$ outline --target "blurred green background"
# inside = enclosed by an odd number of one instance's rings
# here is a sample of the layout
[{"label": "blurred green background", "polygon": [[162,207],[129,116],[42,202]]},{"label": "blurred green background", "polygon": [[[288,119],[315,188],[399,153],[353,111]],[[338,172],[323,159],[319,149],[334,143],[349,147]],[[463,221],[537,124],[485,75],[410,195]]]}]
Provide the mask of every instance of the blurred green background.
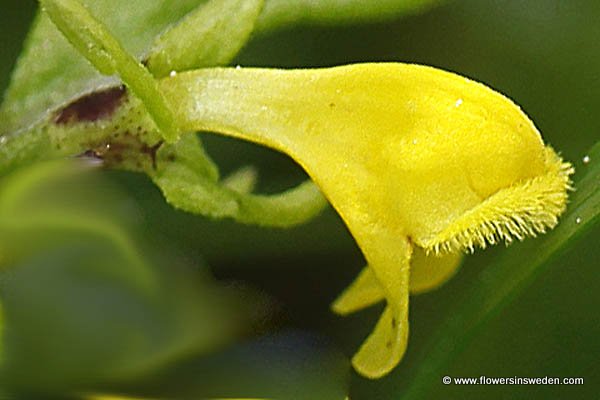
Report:
[{"label": "blurred green background", "polygon": [[[366,61],[401,61],[433,65],[481,81],[514,99],[532,117],[547,142],[582,169],[581,158],[600,137],[600,2],[593,0],[467,0],[447,2],[425,13],[383,23],[336,27],[299,27],[255,38],[236,59],[238,65],[287,67],[327,66]],[[244,226],[228,221],[213,221],[176,211],[166,204],[158,191],[144,176],[108,171],[103,176],[118,187],[139,212],[140,230],[155,243],[168,243],[169,250],[200,265],[204,261],[220,282],[239,281],[269,296],[270,323],[260,329],[285,335],[282,347],[300,354],[337,352],[350,356],[376,321],[380,310],[369,310],[342,320],[329,312],[328,305],[363,266],[362,256],[339,218],[330,209],[307,225],[284,231]],[[479,399],[532,398],[596,398],[600,385],[600,319],[599,228],[558,259],[523,294],[489,321],[445,373],[450,376],[535,376],[585,377],[584,386],[444,386],[440,380],[431,383],[431,398]],[[468,257],[458,275],[440,290],[411,298],[411,336],[406,358],[388,378],[370,382],[353,374],[350,385],[351,399],[401,399],[414,365],[425,351],[426,336],[448,316],[445,310],[498,254],[507,250],[500,246]],[[206,146],[225,174],[245,164],[257,165],[260,175],[259,190],[270,192],[286,188],[304,178],[302,171],[284,156],[259,147],[219,137],[205,137]],[[2,0],[0,19],[0,89],[4,89],[37,5],[32,1]],[[253,380],[227,367],[234,364],[224,352],[223,359],[206,364],[226,367],[197,367],[197,375],[217,374],[239,376],[240,385]],[[179,366],[165,375],[147,382],[163,382],[183,380],[202,385],[202,378],[193,377],[194,366]],[[337,362],[321,364],[317,355],[312,366],[326,376],[312,386],[326,385],[327,366],[333,365],[331,375],[343,381]],[[326,352],[310,347],[313,335]],[[60,275],[46,281],[60,285]],[[260,348],[253,357],[270,354]]]}]

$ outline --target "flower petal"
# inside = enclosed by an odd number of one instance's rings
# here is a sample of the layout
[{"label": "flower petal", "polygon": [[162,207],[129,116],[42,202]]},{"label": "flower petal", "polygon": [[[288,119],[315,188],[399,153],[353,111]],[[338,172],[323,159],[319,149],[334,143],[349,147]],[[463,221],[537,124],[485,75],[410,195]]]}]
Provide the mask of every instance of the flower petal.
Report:
[{"label": "flower petal", "polygon": [[398,237],[381,232],[373,231],[374,235],[370,238],[357,239],[377,279],[381,284],[387,300],[387,305],[374,330],[352,359],[352,363],[357,372],[372,379],[379,378],[390,372],[400,361],[405,353],[408,337],[408,320],[410,259],[412,247],[407,238]]},{"label": "flower petal", "polygon": [[385,299],[385,295],[381,285],[370,267],[366,265],[350,286],[335,300],[331,307],[333,311],[340,315],[347,315],[375,304]]},{"label": "flower petal", "polygon": [[[453,276],[460,265],[464,255],[460,253],[452,253],[444,255],[428,255],[421,247],[414,247],[410,265],[410,294],[418,294],[436,289]],[[383,288],[370,267],[366,266],[352,283],[332,304],[332,310],[340,315],[347,315],[375,304],[385,299]]]},{"label": "flower petal", "polygon": [[432,254],[428,255],[421,247],[414,247],[413,256],[411,262],[410,289],[410,294],[418,294],[430,291],[435,289],[442,285],[454,275],[460,266],[463,258],[463,253],[451,253],[443,255],[436,255]]},{"label": "flower petal", "polygon": [[[406,348],[410,261],[413,244],[430,252],[454,252],[527,235],[532,235],[554,225],[565,207],[572,169],[545,146],[535,126],[519,108],[507,98],[485,86],[453,74],[424,66],[391,63],[387,64],[363,64],[315,70],[233,69],[219,68],[187,72],[161,81],[161,87],[176,112],[176,118],[183,131],[199,130],[216,132],[265,145],[288,154],[306,170],[344,220],[355,238],[383,292],[388,305],[377,326],[353,360],[356,370],[368,377],[379,377],[390,371],[400,360]],[[345,314],[375,301],[375,288],[360,288],[365,282],[360,283],[336,304],[339,311]],[[441,259],[444,269],[414,285],[416,291],[430,289],[445,280],[458,264],[457,258]],[[361,295],[352,299],[352,292],[360,289]],[[421,266],[419,260],[416,264],[417,277]],[[374,283],[367,275],[365,283]]]},{"label": "flower petal", "polygon": [[[545,174],[549,167],[544,145],[539,134],[527,116],[510,100],[482,85],[459,76],[429,67],[401,64],[360,64],[319,70],[293,70],[216,68],[189,72],[161,81],[161,86],[177,113],[176,118],[182,129],[214,131],[263,144],[287,153],[304,167],[344,218],[351,214],[366,216],[410,237],[417,244],[423,247],[460,217],[500,190]],[[566,191],[561,179],[558,190]]]},{"label": "flower petal", "polygon": [[[352,364],[355,369],[364,376],[374,379],[380,378],[389,372],[399,363],[406,349],[408,338],[408,313],[399,314],[404,318],[397,320],[399,313],[394,313],[392,307],[387,306],[381,316],[374,330],[362,345],[359,350],[352,359]],[[398,326],[394,327],[394,321],[397,321]]]}]

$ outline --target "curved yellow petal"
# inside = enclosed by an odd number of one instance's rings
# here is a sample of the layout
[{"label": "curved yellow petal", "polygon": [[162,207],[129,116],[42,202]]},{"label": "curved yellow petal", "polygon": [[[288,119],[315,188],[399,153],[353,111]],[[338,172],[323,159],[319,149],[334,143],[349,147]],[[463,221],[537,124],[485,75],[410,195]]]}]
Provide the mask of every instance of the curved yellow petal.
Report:
[{"label": "curved yellow petal", "polygon": [[352,366],[361,374],[372,379],[381,377],[390,372],[400,361],[405,353],[408,337],[408,322],[410,259],[412,247],[406,238],[386,234],[386,232],[374,230],[372,235],[367,235],[357,239],[377,279],[380,283],[385,294],[387,305],[375,328],[352,359]]},{"label": "curved yellow petal", "polygon": [[[414,246],[410,264],[410,275],[409,284],[410,294],[419,294],[436,289],[452,277],[457,272],[463,258],[463,253],[451,253],[443,255],[428,255],[424,249]],[[340,315],[347,315],[375,304],[385,299],[383,288],[370,267],[366,266],[352,283],[339,296],[332,304],[332,310]]]},{"label": "curved yellow petal", "polygon": [[443,284],[455,274],[461,264],[463,257],[463,253],[452,253],[441,255],[427,254],[425,250],[419,247],[414,247],[413,256],[411,261],[410,286],[410,294],[418,294],[434,290]]},{"label": "curved yellow petal", "polygon": [[[454,74],[419,65],[386,63],[353,65],[326,69],[302,70],[249,69],[220,68],[187,72],[161,81],[160,85],[176,112],[176,118],[182,131],[200,130],[217,132],[268,146],[288,154],[304,168],[343,218],[356,240],[382,289],[388,306],[375,330],[353,360],[357,370],[370,378],[383,375],[399,362],[406,347],[410,257],[413,244],[430,252],[455,252],[535,234],[555,225],[565,207],[572,168],[544,145],[540,135],[528,117],[510,100],[485,86]],[[373,300],[371,295],[360,298],[347,298],[338,304],[339,312],[349,312]],[[441,283],[444,273],[425,279],[427,289]]]},{"label": "curved yellow petal", "polygon": [[387,306],[382,314],[373,331],[362,345],[357,353],[352,357],[352,364],[356,371],[368,378],[375,379],[382,377],[393,369],[400,361],[406,349],[408,338],[408,313],[403,314],[403,319],[399,321],[397,326],[393,325],[398,321],[391,307]]},{"label": "curved yellow petal", "polygon": [[515,239],[522,240],[528,236],[535,236],[539,233],[544,233],[549,228],[553,228],[558,222],[558,218],[565,210],[567,199],[567,191],[570,187],[570,175],[575,171],[571,165],[565,162],[548,146],[544,151],[544,155],[546,167],[543,173],[530,179],[522,181],[501,189],[458,217],[439,232],[434,232],[421,243],[427,250],[442,253],[454,252],[466,249],[472,252],[475,246],[484,248],[489,244],[495,244],[501,241],[509,243]]},{"label": "curved yellow petal", "polygon": [[375,304],[385,299],[385,295],[382,287],[371,268],[366,265],[357,277],[331,305],[333,311],[340,315],[347,315]]}]

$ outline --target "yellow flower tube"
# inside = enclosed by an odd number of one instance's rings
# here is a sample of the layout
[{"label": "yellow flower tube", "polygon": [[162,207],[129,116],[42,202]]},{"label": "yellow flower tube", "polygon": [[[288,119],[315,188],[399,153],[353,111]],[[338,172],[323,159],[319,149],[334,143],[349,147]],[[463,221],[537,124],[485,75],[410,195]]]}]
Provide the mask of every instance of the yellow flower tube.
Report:
[{"label": "yellow flower tube", "polygon": [[216,68],[181,73],[161,81],[160,86],[172,108],[182,131],[200,130],[217,132],[268,146],[288,154],[306,170],[347,224],[368,262],[368,267],[332,307],[343,315],[386,298],[387,306],[375,328],[353,359],[353,365],[359,373],[372,378],[382,377],[397,365],[405,352],[408,334],[408,291],[419,292],[434,288],[450,276],[460,261],[458,253],[487,245],[534,235],[554,226],[565,207],[572,168],[545,145],[534,125],[520,109],[507,98],[485,86],[454,74],[429,67],[395,63],[353,65],[326,69],[289,70]]}]

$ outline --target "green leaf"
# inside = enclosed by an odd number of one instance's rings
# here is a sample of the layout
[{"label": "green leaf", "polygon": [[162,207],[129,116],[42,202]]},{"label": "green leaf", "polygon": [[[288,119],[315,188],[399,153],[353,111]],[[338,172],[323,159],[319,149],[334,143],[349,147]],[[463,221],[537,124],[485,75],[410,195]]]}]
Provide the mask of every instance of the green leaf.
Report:
[{"label": "green leaf", "polygon": [[197,355],[212,351],[229,343],[250,326],[254,316],[261,313],[263,300],[251,292],[221,288],[208,277],[193,268],[163,245],[153,246],[141,237],[135,228],[139,216],[134,206],[85,163],[72,161],[41,163],[5,176],[0,187],[0,293],[3,302],[5,331],[3,357],[0,371],[3,387],[28,390],[57,391],[89,390],[95,385],[108,385],[132,379],[192,353]]},{"label": "green leaf", "polygon": [[268,0],[258,22],[257,31],[269,31],[295,25],[309,24],[324,25],[353,24],[363,22],[388,20],[405,15],[423,11],[441,2],[443,0],[381,0],[375,1],[353,0],[297,0],[293,1],[285,0]]},{"label": "green leaf", "polygon": [[594,146],[588,154],[591,161],[578,167],[578,176],[568,209],[557,228],[536,240],[528,240],[506,251],[479,274],[479,278],[447,310],[448,316],[428,340],[427,350],[415,364],[407,391],[396,398],[407,399],[428,399],[428,390],[437,385],[451,361],[461,353],[486,322],[496,315],[513,300],[537,277],[549,268],[553,260],[566,251],[580,238],[600,221],[600,144]]},{"label": "green leaf", "polygon": [[[117,78],[103,76],[84,59],[63,36],[43,13],[39,13],[33,24],[24,49],[13,74],[10,87],[5,94],[4,101],[0,110],[0,132],[9,132],[24,128],[38,120],[49,111],[61,106],[87,93],[118,84]],[[85,5],[95,17],[105,25],[127,52],[140,59],[147,53],[155,37],[173,23],[177,21],[197,6],[199,0],[183,0],[175,2],[165,2],[161,0],[133,0],[125,2],[116,2],[112,0],[84,1]]]},{"label": "green leaf", "polygon": [[148,59],[148,67],[153,74],[158,77],[164,77],[172,71],[181,71],[197,68],[228,64],[235,56],[249,39],[263,5],[263,0],[211,0],[191,12],[176,25],[160,36],[156,41]]}]

